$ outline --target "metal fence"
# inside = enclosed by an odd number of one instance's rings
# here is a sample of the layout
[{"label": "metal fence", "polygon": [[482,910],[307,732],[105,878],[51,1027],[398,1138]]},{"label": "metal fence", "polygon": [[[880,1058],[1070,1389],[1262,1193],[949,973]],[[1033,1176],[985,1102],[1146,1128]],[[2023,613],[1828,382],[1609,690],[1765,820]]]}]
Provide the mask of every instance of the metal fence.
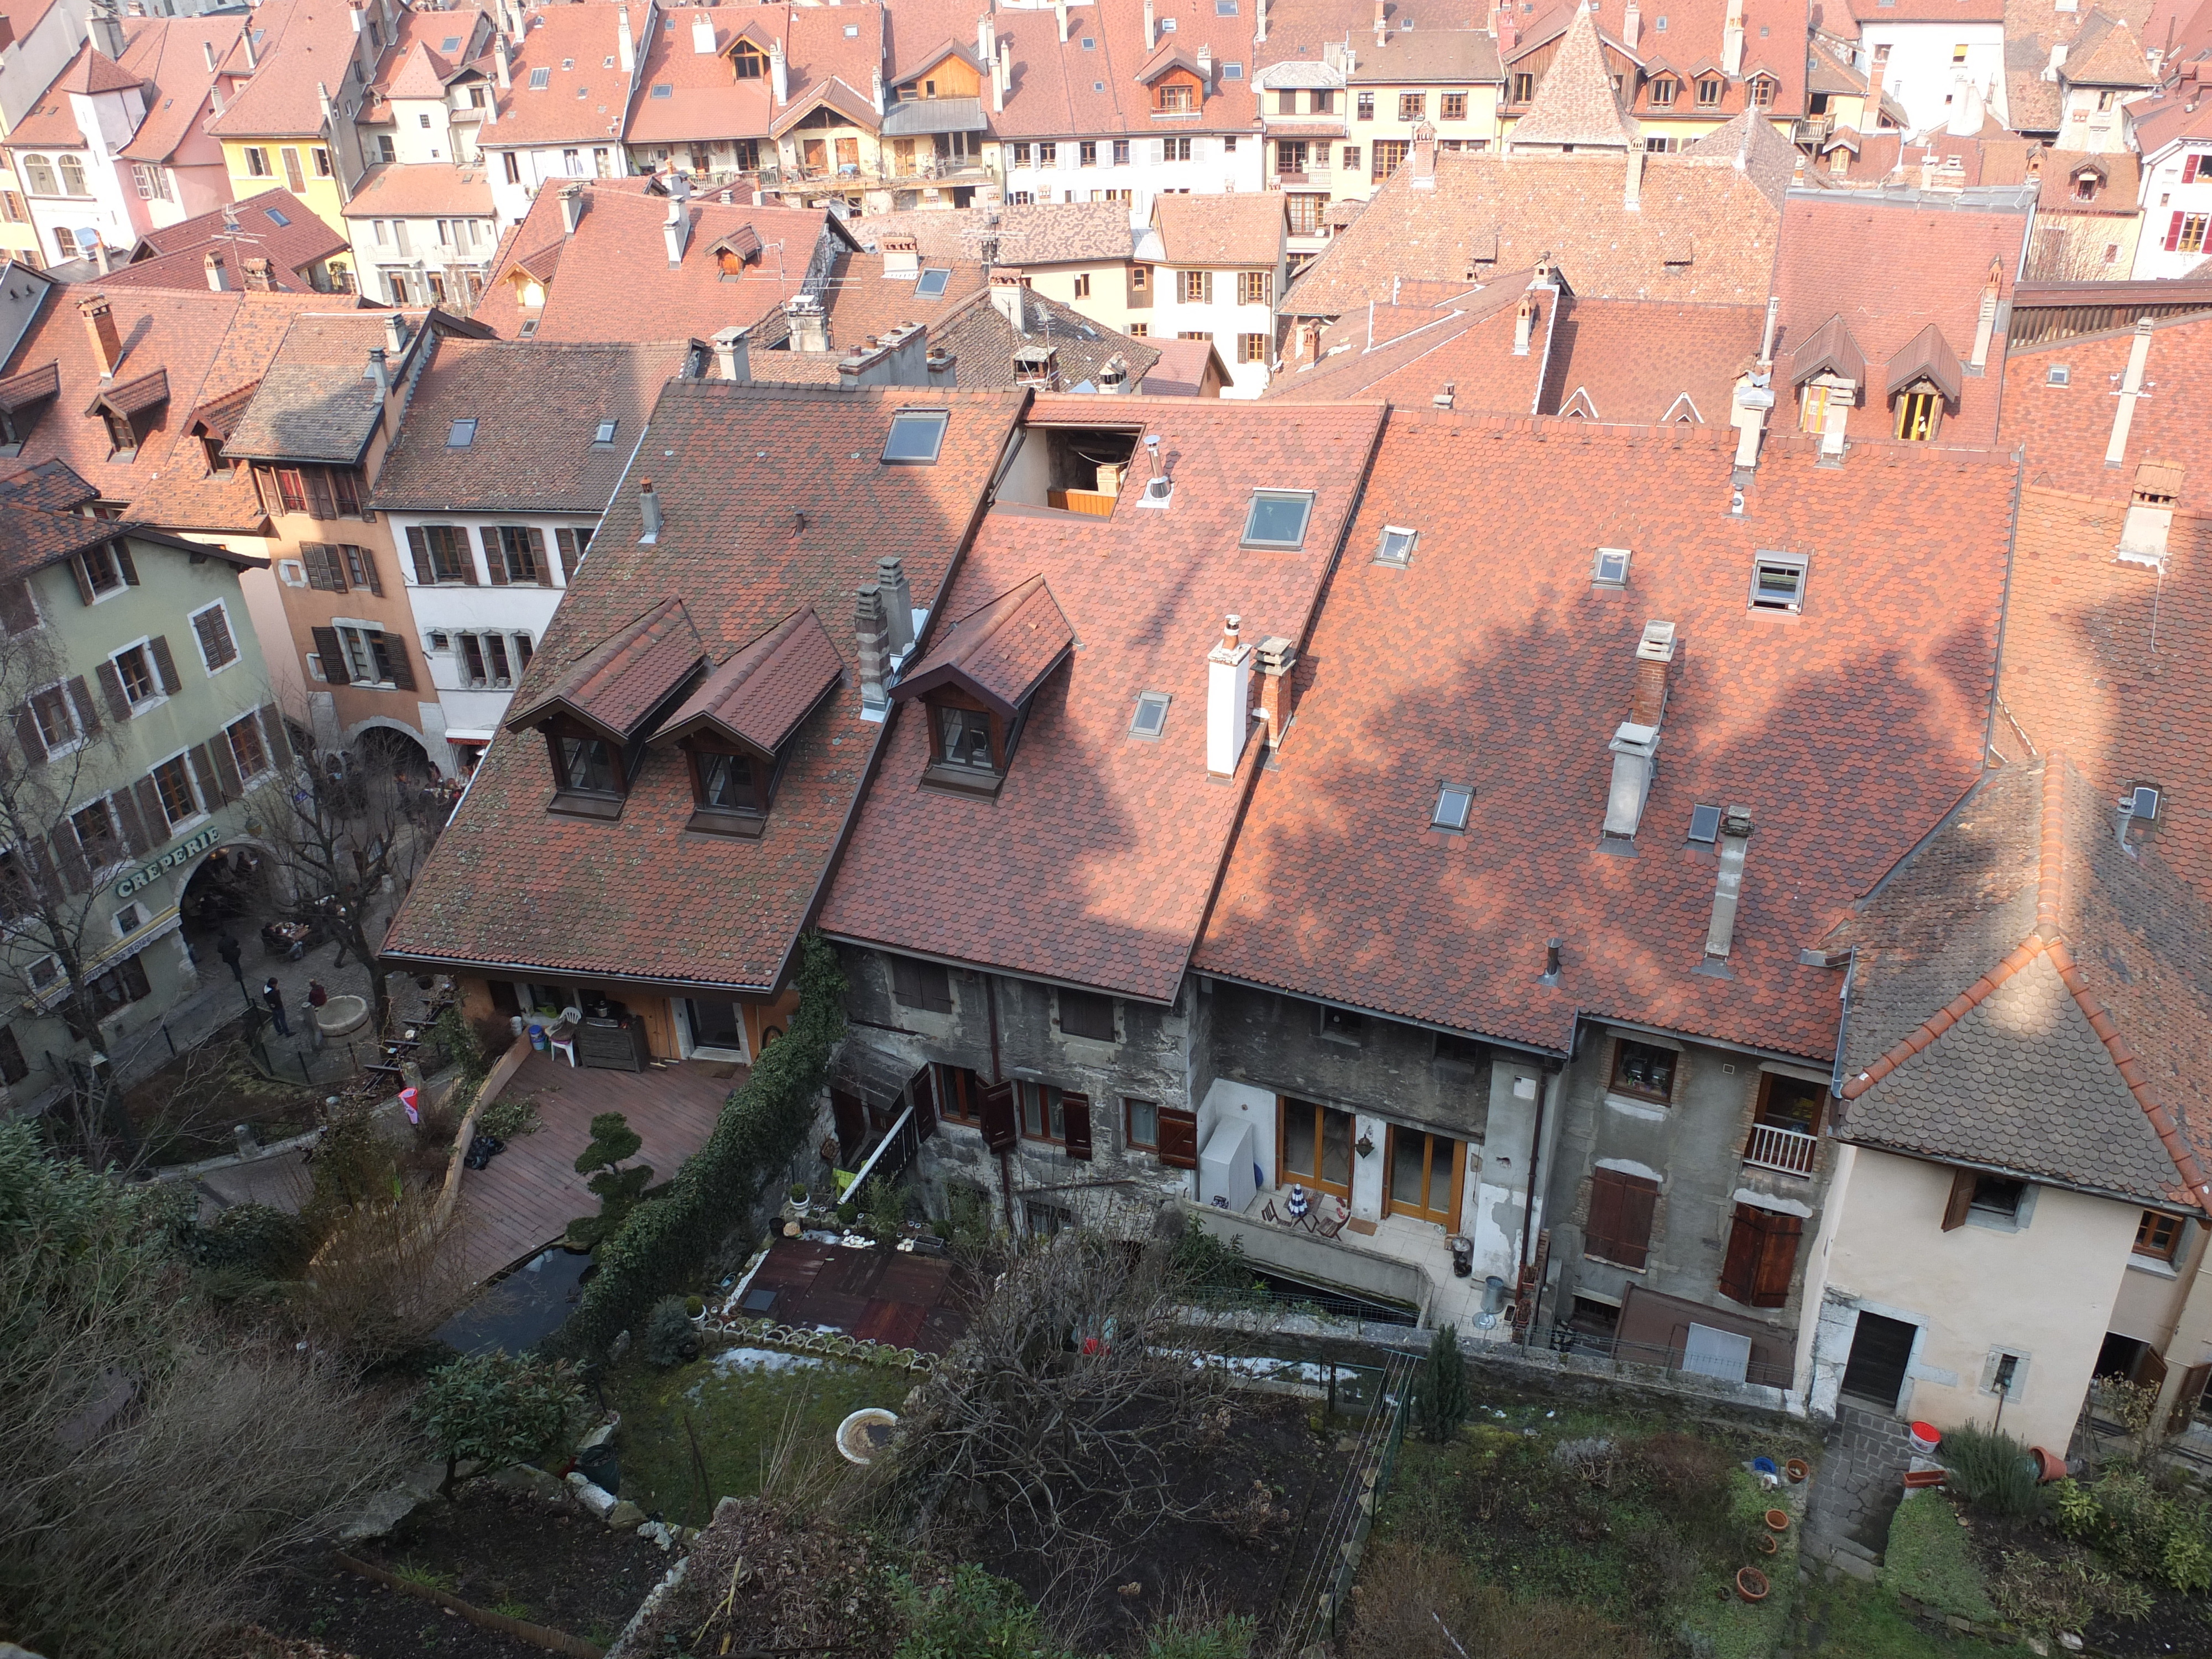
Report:
[{"label": "metal fence", "polygon": [[1616,1364],[1646,1366],[1677,1373],[1712,1376],[1716,1380],[1781,1389],[1792,1387],[1794,1380],[1791,1365],[1747,1361],[1742,1376],[1687,1367],[1686,1350],[1668,1345],[1630,1341],[1564,1325],[1537,1325],[1531,1334],[1530,1346],[1550,1348],[1553,1352],[1609,1360]]},{"label": "metal fence", "polygon": [[1364,1416],[1352,1458],[1316,1539],[1299,1592],[1286,1605],[1286,1628],[1294,1638],[1285,1650],[1300,1653],[1336,1634],[1340,1616],[1349,1605],[1352,1587],[1374,1519],[1387,1492],[1403,1440],[1413,1380],[1424,1361],[1414,1355],[1391,1353],[1376,1366],[1333,1363],[1330,1376],[1331,1404],[1339,1413],[1358,1411]]},{"label": "metal fence", "polygon": [[1416,1328],[1420,1321],[1418,1310],[1364,1298],[1334,1294],[1301,1285],[1293,1287],[1255,1282],[1252,1286],[1236,1288],[1200,1286],[1187,1293],[1188,1301],[1214,1313],[1260,1312],[1276,1318],[1309,1315],[1356,1321],[1364,1323]]},{"label": "metal fence", "polygon": [[866,1182],[877,1176],[893,1182],[912,1164],[918,1153],[920,1134],[915,1121],[915,1109],[911,1104],[905,1106],[862,1164],[846,1189],[846,1194],[858,1199]]}]

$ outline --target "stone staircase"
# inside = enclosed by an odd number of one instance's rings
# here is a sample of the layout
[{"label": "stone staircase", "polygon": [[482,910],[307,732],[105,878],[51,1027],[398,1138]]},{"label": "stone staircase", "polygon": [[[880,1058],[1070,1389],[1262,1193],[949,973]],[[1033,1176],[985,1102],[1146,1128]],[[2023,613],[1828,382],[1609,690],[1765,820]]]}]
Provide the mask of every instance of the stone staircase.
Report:
[{"label": "stone staircase", "polygon": [[1840,1402],[1808,1506],[1801,1543],[1801,1563],[1806,1571],[1818,1565],[1869,1582],[1875,1577],[1892,1517],[1903,1493],[1902,1481],[1912,1454],[1906,1425],[1893,1415],[1845,1399]]}]

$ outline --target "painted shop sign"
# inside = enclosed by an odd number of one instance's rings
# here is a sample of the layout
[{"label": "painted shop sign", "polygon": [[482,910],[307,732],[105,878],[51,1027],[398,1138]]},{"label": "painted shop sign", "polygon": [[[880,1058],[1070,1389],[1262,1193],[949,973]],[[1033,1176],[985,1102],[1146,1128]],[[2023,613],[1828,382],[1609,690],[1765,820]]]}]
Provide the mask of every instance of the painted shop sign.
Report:
[{"label": "painted shop sign", "polygon": [[213,848],[222,838],[217,830],[210,825],[167,851],[157,859],[120,880],[114,889],[117,898],[126,898],[152,884],[164,874],[200,854]]}]

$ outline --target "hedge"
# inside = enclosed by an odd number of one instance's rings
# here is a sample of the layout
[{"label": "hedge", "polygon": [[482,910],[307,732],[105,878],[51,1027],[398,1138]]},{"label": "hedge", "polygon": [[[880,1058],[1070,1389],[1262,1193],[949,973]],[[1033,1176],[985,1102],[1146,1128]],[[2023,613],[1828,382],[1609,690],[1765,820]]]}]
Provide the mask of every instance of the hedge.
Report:
[{"label": "hedge", "polygon": [[728,1098],[704,1147],[687,1158],[662,1195],[632,1210],[618,1231],[599,1245],[580,1306],[547,1346],[578,1356],[602,1352],[620,1331],[634,1327],[659,1296],[684,1288],[733,1229],[744,1222],[764,1183],[787,1164],[813,1123],[831,1049],[844,1033],[843,997],[847,984],[832,948],[815,934],[803,939],[798,982],[800,1002],[784,1037],[759,1052],[747,1082]]}]

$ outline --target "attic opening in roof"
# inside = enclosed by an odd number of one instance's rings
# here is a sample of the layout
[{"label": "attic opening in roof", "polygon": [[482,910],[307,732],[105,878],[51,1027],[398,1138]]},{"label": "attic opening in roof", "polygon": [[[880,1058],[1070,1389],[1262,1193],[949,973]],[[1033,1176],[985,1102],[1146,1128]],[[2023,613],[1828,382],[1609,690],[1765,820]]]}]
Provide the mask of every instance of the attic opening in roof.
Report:
[{"label": "attic opening in roof", "polygon": [[1032,424],[1025,428],[1023,441],[996,490],[996,500],[1002,504],[1028,506],[1109,518],[1125,483],[1128,482],[1140,434],[1136,428],[1119,429],[1085,426],[1058,428]]}]

